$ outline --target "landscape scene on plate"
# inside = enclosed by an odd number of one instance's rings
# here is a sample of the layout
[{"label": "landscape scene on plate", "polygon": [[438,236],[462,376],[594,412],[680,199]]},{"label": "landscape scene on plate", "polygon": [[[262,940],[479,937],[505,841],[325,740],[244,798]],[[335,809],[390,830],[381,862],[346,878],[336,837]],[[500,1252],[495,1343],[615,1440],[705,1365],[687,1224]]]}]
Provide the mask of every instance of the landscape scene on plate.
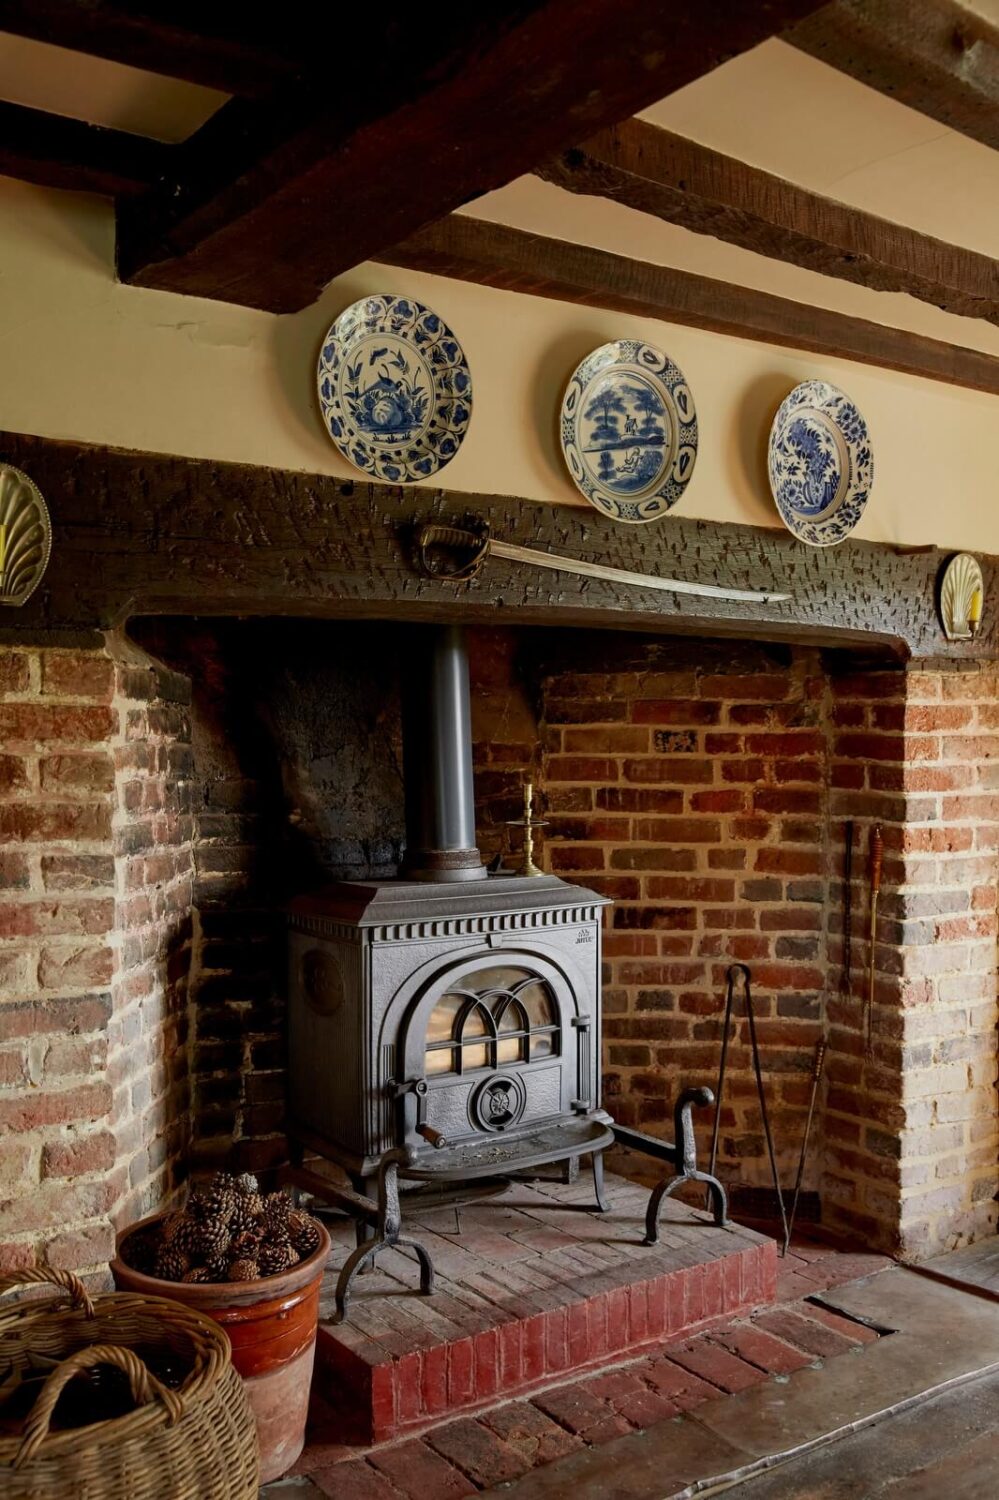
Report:
[{"label": "landscape scene on plate", "polygon": [[617,371],[599,381],[588,391],[579,419],[579,442],[593,477],[603,486],[622,494],[634,494],[652,485],[661,473],[671,444],[670,418],[662,398],[652,385],[638,375],[626,376]]}]

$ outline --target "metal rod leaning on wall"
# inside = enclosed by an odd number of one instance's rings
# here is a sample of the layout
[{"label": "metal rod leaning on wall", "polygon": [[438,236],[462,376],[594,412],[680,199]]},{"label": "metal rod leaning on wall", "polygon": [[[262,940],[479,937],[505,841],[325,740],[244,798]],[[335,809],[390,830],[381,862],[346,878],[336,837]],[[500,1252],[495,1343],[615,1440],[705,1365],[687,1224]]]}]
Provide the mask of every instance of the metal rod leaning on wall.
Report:
[{"label": "metal rod leaning on wall", "polygon": [[812,1083],[806,1120],[803,1136],[790,1213],[787,1223],[787,1239],[785,1243],[785,1254],[795,1222],[804,1173],[811,1130],[827,1045],[825,1040],[820,1040],[817,1045],[812,1075]]},{"label": "metal rod leaning on wall", "polygon": [[766,1142],[783,1235],[782,1256],[787,1251],[790,1235],[767,1105],[761,1065],[751,985],[751,972],[747,964],[737,963],[730,966],[727,972],[727,987],[720,1062],[715,1098],[715,1114],[713,1123],[709,1174],[714,1177],[715,1173],[731,1025],[734,1010],[736,977],[741,974],[751,1050],[759,1100],[762,1126]]}]

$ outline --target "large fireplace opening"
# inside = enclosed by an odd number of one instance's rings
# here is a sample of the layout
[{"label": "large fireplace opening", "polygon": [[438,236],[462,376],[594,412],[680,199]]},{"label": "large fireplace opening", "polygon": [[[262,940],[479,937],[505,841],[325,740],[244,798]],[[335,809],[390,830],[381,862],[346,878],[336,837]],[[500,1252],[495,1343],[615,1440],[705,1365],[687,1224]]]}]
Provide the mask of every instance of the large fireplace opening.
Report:
[{"label": "large fireplace opening", "polygon": [[[949,775],[959,744],[911,738],[935,714],[956,723],[961,698],[980,691],[979,680],[799,646],[574,630],[471,627],[468,632],[474,776],[474,835],[482,865],[519,870],[525,782],[536,787],[536,859],[543,870],[602,899],[601,1037],[583,1034],[602,1068],[601,1104],[619,1125],[671,1139],[677,1095],[685,1087],[716,1084],[728,966],[745,962],[753,975],[765,1083],[782,1182],[794,1181],[819,1040],[828,1043],[799,1212],[876,1245],[954,1243],[984,1232],[994,1212],[994,1163],[984,1157],[996,1120],[989,1068],[995,1021],[994,957],[980,912],[995,890],[989,856],[955,834],[949,850],[923,853],[918,821],[941,811],[915,802]],[[135,642],[191,684],[193,935],[179,1003],[188,1019],[193,1162],[264,1170],[288,1159],[286,910],[334,881],[391,883],[405,870],[406,810],[403,744],[407,625],[292,620],[225,621],[152,619],[132,623]],[[437,975],[401,1057],[378,1063],[404,1083],[400,1060],[427,1081],[428,1099],[384,1106],[409,1111],[410,1122],[466,1146],[477,1131],[498,1141],[518,1133],[536,1090],[558,1091],[567,1111],[585,1097],[576,1068],[581,1040],[560,974],[543,970],[530,941]],[[736,1013],[716,1167],[739,1217],[770,1214],[774,1201],[745,1018]],[[927,988],[911,922],[917,912],[940,965],[942,922],[955,968],[933,1037],[916,1054],[914,1025]],[[885,827],[885,884],[873,953],[867,935],[866,849],[873,825]],[[962,860],[960,871],[933,871],[933,887],[966,884],[966,918],[906,875],[914,857]],[[661,1175],[653,1162],[617,1147],[607,1158],[615,1169],[648,1182]],[[305,972],[320,1010],[340,982],[314,953]],[[696,1119],[702,1160],[710,1143],[710,1110]],[[360,1143],[345,1168],[361,1178],[370,1166]],[[454,902],[476,889],[475,880],[453,882]],[[935,1087],[917,1098],[916,1063]],[[852,883],[845,883],[847,834],[851,835]],[[853,931],[843,935],[847,890]]]}]

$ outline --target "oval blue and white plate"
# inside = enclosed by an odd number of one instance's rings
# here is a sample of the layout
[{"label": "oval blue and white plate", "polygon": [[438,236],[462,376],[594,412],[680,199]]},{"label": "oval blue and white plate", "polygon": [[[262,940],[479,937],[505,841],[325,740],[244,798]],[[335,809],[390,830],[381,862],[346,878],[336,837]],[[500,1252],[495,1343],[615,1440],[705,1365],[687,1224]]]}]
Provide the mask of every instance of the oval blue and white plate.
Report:
[{"label": "oval blue and white plate", "polygon": [[874,475],[873,454],[866,422],[852,401],[841,391],[827,382],[815,380],[799,384],[784,400],[775,417],[770,433],[768,463],[771,490],[785,525],[800,540],[814,546],[831,546],[846,540],[857,524],[869,500]]},{"label": "oval blue and white plate", "polygon": [[392,483],[412,482],[435,474],[455,456],[467,431],[471,416],[471,375],[460,343],[439,315],[410,297],[372,294],[346,308],[324,336],[318,364],[318,393],[323,419],[332,440],[347,460],[376,479]]},{"label": "oval blue and white plate", "polygon": [[631,523],[647,523],[664,517],[680,499],[693,473],[698,439],[696,414],[690,388],[678,367],[656,347],[636,340],[619,340],[596,348],[577,367],[568,384],[561,407],[560,434],[562,450],[574,482],[592,504],[616,520]]}]

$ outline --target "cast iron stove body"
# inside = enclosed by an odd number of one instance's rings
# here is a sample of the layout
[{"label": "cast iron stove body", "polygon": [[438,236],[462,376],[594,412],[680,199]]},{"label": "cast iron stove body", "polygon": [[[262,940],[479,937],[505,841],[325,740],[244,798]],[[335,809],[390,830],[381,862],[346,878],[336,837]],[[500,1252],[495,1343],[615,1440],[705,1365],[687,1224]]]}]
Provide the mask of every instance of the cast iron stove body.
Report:
[{"label": "cast iron stove body", "polygon": [[[554,877],[487,873],[475,846],[467,660],[459,630],[414,631],[415,644],[404,678],[404,741],[407,817],[407,865],[402,879],[377,883],[344,883],[295,902],[291,914],[289,997],[289,1116],[295,1181],[355,1215],[359,1246],[342,1271],[337,1297],[341,1317],[353,1274],[384,1245],[410,1244],[421,1260],[423,1291],[432,1289],[432,1267],[423,1248],[402,1238],[399,1176],[423,1194],[433,1186],[444,1193],[561,1161],[569,1173],[584,1154],[592,1161],[596,1207],[602,1210],[602,1153],[616,1138],[600,1102],[601,909],[607,898]],[[352,1190],[338,1191],[302,1165],[308,1149],[343,1167]],[[687,1095],[684,1161],[693,1156]],[[674,1147],[656,1140],[655,1153],[677,1161]],[[630,1131],[629,1145],[649,1146]]]},{"label": "cast iron stove body", "polygon": [[295,904],[291,932],[292,1010],[289,1029],[292,1129],[297,1139],[343,1165],[358,1187],[375,1177],[384,1154],[398,1147],[408,1151],[407,1173],[451,1181],[577,1155],[610,1144],[609,1118],[600,1108],[600,910],[606,899],[553,877],[494,875],[481,882],[448,884],[393,883],[345,885]]}]

